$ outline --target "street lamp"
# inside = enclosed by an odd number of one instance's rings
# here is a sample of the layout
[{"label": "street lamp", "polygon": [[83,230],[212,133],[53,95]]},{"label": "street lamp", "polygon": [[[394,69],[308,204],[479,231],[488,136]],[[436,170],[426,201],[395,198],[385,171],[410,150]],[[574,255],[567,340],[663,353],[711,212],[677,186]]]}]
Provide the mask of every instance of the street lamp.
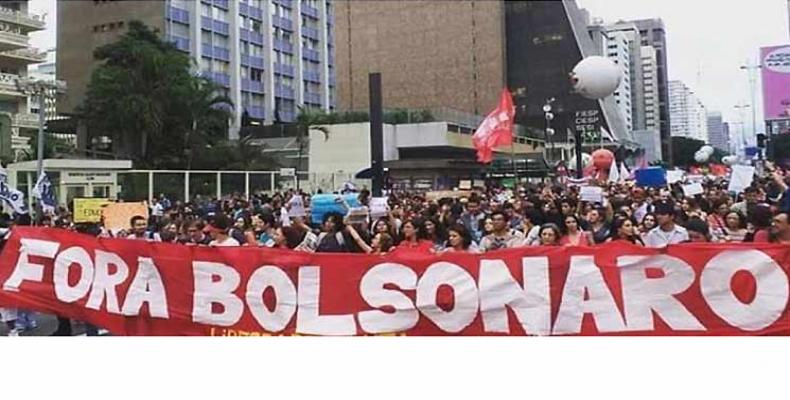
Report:
[{"label": "street lamp", "polygon": [[26,94],[37,98],[39,106],[39,121],[37,147],[37,179],[43,174],[44,130],[46,119],[46,99],[53,97],[57,94],[65,92],[66,84],[61,81],[33,80],[26,77],[25,78],[17,79],[16,83],[18,90]]},{"label": "street lamp", "polygon": [[551,121],[556,117],[552,112],[552,103],[556,100],[553,98],[549,98],[551,99],[547,99],[542,109],[544,113],[545,127],[544,133],[546,141],[550,143],[550,150],[549,161],[553,161],[554,157],[554,147],[553,136],[555,132],[551,127]]}]

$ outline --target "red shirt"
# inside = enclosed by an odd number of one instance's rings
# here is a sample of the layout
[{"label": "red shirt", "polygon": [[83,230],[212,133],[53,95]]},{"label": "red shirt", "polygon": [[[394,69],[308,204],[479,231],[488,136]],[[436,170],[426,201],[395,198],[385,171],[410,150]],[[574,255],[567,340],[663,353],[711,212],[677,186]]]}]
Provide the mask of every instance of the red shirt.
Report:
[{"label": "red shirt", "polygon": [[753,242],[762,243],[766,243],[770,242],[769,230],[764,229],[756,231],[754,237]]},{"label": "red shirt", "polygon": [[418,242],[414,243],[410,241],[404,240],[398,246],[398,248],[407,248],[417,250],[417,251],[428,252],[433,248],[433,242],[426,240],[419,240]]},{"label": "red shirt", "polygon": [[[589,236],[587,232],[581,231],[578,240],[578,246],[590,246],[591,242]],[[570,236],[566,235],[561,237],[559,243],[560,245],[567,246],[571,245]]]}]

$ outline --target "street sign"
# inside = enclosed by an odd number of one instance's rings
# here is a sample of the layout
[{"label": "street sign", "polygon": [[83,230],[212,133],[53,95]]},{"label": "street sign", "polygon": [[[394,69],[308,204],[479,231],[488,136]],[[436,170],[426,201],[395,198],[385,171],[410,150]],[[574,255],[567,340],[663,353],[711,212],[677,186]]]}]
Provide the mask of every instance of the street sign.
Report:
[{"label": "street sign", "polygon": [[284,177],[292,177],[296,175],[296,169],[294,168],[281,168],[280,171],[280,175]]}]

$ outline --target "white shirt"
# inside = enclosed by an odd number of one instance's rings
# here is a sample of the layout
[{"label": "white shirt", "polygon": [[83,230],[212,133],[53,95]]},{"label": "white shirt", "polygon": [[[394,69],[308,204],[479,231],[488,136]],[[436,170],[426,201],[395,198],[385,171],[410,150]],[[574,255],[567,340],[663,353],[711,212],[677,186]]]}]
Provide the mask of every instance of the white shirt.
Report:
[{"label": "white shirt", "polygon": [[152,208],[152,216],[159,217],[163,216],[164,212],[164,207],[160,204],[162,203],[156,203]]},{"label": "white shirt", "polygon": [[224,241],[220,242],[216,240],[212,240],[209,244],[209,246],[214,247],[236,247],[240,246],[239,242],[235,239],[231,237],[227,237]]},{"label": "white shirt", "polygon": [[689,239],[688,233],[686,229],[676,224],[675,224],[673,230],[667,232],[667,231],[662,230],[660,226],[653,229],[644,237],[645,246],[652,248],[660,248],[665,247],[671,244],[676,244],[688,241]]}]

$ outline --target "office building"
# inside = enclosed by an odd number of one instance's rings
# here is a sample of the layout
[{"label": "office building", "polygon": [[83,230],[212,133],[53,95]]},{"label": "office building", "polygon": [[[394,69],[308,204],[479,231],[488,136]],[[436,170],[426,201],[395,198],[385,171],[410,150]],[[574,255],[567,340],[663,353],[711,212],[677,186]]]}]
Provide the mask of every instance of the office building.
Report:
[{"label": "office building", "polygon": [[[655,120],[652,125],[658,128],[661,136],[662,150],[662,156],[664,160],[671,163],[672,159],[671,148],[671,132],[670,127],[671,121],[671,117],[669,109],[669,85],[667,55],[666,33],[664,24],[661,19],[644,19],[631,21],[637,28],[640,34],[642,46],[649,46],[653,48],[646,53],[655,53],[655,63],[652,69],[657,81],[657,85],[654,89],[656,96],[655,106],[658,112],[658,119]],[[646,121],[647,126],[651,125],[650,121]],[[643,58],[646,52],[643,51]]]},{"label": "office building", "polygon": [[136,19],[161,32],[164,38],[193,58],[200,73],[222,87],[235,106],[232,128],[229,133],[230,138],[237,138],[243,116],[256,123],[290,122],[294,120],[300,107],[333,110],[335,102],[334,34],[333,2],[325,0],[182,0],[148,1],[127,0],[123,1],[58,1],[58,77],[70,83],[70,92],[59,105],[62,112],[71,113],[83,100],[92,69],[95,64],[91,54],[95,48],[115,40],[124,33],[129,20]]},{"label": "office building", "polygon": [[27,0],[0,2],[0,157],[8,161],[17,159],[25,151],[29,149],[28,140],[36,131],[39,125],[37,116],[30,114],[28,107],[29,93],[23,83],[28,79],[28,65],[45,62],[47,55],[29,45],[29,33],[45,29],[45,21],[40,17],[29,13]]},{"label": "office building", "polygon": [[614,29],[604,25],[602,20],[594,20],[592,25],[588,26],[588,31],[595,47],[597,55],[609,58],[620,69],[622,76],[620,85],[614,93],[613,96],[620,112],[625,120],[628,131],[634,131],[633,110],[633,94],[634,90],[633,86],[634,70],[631,64],[635,58],[633,46],[635,39],[627,31]]},{"label": "office building", "polygon": [[709,139],[708,134],[708,126],[707,113],[705,107],[691,89],[681,81],[674,80],[669,82],[670,104],[671,132],[673,137],[685,137],[702,141],[708,143]]},{"label": "office building", "polygon": [[552,108],[555,118],[551,123],[556,134],[549,139],[558,149],[557,157],[567,157],[573,145],[569,140],[574,129],[602,128],[605,143],[630,140],[630,133],[613,97],[599,101],[585,99],[572,92],[569,75],[575,65],[585,57],[597,54],[594,44],[587,34],[586,16],[573,0],[552,2],[456,1],[431,0],[415,2],[402,1],[343,0],[336,2],[337,26],[338,92],[341,110],[359,110],[368,108],[368,72],[382,72],[384,105],[389,108],[447,108],[478,115],[485,114],[495,107],[502,88],[506,86],[514,93],[518,123],[540,133],[546,129],[543,108],[546,101],[553,99]]},{"label": "office building", "polygon": [[728,125],[723,121],[722,112],[709,112],[707,115],[707,127],[709,140],[709,144],[716,148],[729,153],[729,138]]}]

